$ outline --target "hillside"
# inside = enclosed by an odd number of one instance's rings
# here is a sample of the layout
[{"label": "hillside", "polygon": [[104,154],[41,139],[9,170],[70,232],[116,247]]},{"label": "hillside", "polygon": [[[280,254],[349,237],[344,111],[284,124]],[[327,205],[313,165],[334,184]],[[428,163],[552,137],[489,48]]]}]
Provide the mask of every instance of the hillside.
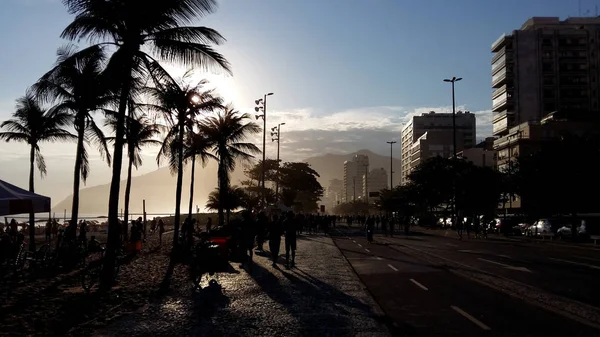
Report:
[{"label": "hillside", "polygon": [[[147,213],[157,213],[168,214],[174,212],[174,204],[176,176],[171,175],[167,168],[162,168],[143,175],[133,177],[130,208],[132,213],[142,213],[142,200],[146,200]],[[309,163],[320,175],[319,181],[325,189],[330,179],[343,179],[343,161],[350,160],[356,154],[365,154],[369,156],[370,164],[370,169],[382,167],[389,171],[389,157],[379,155],[367,150],[361,150],[353,153],[340,155],[332,154],[308,158],[304,161]],[[211,160],[206,167],[197,166],[195,175],[194,202],[194,211],[197,204],[202,209],[206,202],[208,194],[217,187],[217,163]],[[84,188],[80,191],[80,214],[106,214],[108,206],[107,204],[110,184],[96,186]],[[181,207],[185,212],[188,208],[190,176],[189,169],[184,172],[182,199]],[[62,214],[63,210],[71,211],[72,195],[55,205],[52,211]],[[238,165],[237,169],[232,175],[232,183],[237,184],[245,178],[242,165]],[[394,158],[394,181],[399,183],[400,160]],[[121,201],[125,188],[125,179],[121,184]]]}]

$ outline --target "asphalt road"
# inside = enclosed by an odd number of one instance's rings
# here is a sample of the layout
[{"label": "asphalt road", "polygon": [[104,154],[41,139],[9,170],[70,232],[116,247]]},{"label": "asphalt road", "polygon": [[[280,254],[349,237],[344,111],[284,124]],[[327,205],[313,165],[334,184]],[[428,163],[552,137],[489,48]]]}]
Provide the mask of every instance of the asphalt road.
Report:
[{"label": "asphalt road", "polygon": [[407,247],[457,261],[463,264],[538,287],[550,292],[596,304],[600,297],[597,287],[600,271],[600,251],[571,249],[552,245],[529,244],[507,241],[459,241],[453,232],[449,237],[414,235],[409,237],[385,238],[376,235],[375,243],[369,244],[357,228],[338,227],[332,234],[335,242],[380,306],[393,321],[399,335],[422,336],[600,336],[600,331],[558,314],[530,304],[489,287],[451,273],[444,267],[406,253],[396,247]]}]

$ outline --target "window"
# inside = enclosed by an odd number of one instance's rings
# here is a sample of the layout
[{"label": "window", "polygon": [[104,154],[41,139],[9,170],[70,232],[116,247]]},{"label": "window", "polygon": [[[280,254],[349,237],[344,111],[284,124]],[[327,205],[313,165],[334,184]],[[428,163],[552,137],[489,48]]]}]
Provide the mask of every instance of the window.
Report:
[{"label": "window", "polygon": [[545,72],[550,72],[554,70],[554,64],[549,62],[543,62],[542,66],[542,70]]}]

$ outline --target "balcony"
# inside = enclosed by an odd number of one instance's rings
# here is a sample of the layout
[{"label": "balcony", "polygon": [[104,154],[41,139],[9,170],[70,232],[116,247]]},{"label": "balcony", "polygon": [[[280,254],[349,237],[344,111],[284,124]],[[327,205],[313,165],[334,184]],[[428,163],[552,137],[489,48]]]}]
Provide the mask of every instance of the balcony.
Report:
[{"label": "balcony", "polygon": [[492,129],[494,137],[495,136],[506,134],[513,125],[514,127],[514,112],[508,111],[504,111],[493,114]]},{"label": "balcony", "polygon": [[493,99],[506,92],[507,90],[507,85],[505,84],[493,91],[492,95],[492,99]]},{"label": "balcony", "polygon": [[512,80],[512,68],[510,67],[506,67],[492,76],[492,87],[494,88],[498,88]]},{"label": "balcony", "polygon": [[512,93],[508,92],[506,92],[502,94],[493,99],[492,104],[492,111],[495,112],[499,112],[505,110],[512,102]]},{"label": "balcony", "polygon": [[507,44],[507,42],[510,42],[512,38],[512,36],[510,35],[503,34],[492,44],[491,48],[491,52],[498,52],[501,48]]}]

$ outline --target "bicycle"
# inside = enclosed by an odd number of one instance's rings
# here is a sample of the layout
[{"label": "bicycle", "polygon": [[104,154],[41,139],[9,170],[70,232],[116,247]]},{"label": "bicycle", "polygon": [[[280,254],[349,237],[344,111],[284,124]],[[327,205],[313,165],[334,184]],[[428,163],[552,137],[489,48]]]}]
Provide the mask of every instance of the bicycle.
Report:
[{"label": "bicycle", "polygon": [[[99,282],[100,278],[103,273],[104,267],[105,249],[106,251],[105,245],[101,245],[96,251],[90,252],[86,257],[86,265],[81,275],[81,281],[82,287],[88,294],[96,287]],[[121,261],[124,256],[123,248],[119,248],[116,253],[115,264],[113,270],[113,279],[116,280],[119,274]]]}]

